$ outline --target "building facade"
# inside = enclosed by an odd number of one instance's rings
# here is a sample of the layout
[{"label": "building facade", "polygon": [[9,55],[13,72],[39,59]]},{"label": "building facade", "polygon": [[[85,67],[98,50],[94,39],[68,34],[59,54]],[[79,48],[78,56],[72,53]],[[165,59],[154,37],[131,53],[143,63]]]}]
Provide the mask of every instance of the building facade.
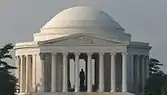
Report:
[{"label": "building facade", "polygon": [[[80,92],[80,77],[79,79],[80,68],[84,69],[85,75],[85,92],[115,92],[122,93],[127,92],[142,95],[144,90],[145,81],[149,76],[149,69],[148,65],[149,57],[149,51],[151,48],[148,43],[140,42],[135,42],[131,41],[131,36],[128,32],[127,34],[124,29],[106,13],[100,10],[94,9],[90,7],[82,6],[77,6],[64,10],[51,19],[48,23],[41,28],[40,32],[34,34],[34,41],[28,42],[17,43],[15,46],[16,64],[18,68],[16,72],[20,86],[19,95],[29,95],[32,93],[45,93],[44,95],[48,95],[46,93],[67,92],[73,91],[74,92]],[[69,84],[74,84],[70,87]]]}]

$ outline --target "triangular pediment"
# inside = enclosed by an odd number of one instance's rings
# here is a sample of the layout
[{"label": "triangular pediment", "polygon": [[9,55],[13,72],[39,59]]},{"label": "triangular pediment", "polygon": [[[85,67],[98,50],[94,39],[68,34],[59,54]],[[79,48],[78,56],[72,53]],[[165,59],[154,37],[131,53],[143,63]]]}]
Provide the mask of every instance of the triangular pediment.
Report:
[{"label": "triangular pediment", "polygon": [[74,45],[72,46],[77,45],[120,45],[124,43],[118,41],[106,39],[99,38],[97,37],[91,36],[84,34],[74,34],[76,35],[72,35],[63,37],[50,40],[40,42],[39,44],[44,45],[66,45],[70,46],[68,45]]}]

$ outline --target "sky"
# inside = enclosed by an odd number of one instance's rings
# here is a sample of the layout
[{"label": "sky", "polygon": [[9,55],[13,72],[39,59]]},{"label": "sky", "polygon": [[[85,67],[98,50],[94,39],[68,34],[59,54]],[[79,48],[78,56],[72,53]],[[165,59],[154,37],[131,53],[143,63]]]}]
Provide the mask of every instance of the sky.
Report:
[{"label": "sky", "polygon": [[167,55],[166,57],[167,49],[167,13],[167,0],[0,0],[0,46],[2,46],[7,43],[11,42],[13,43],[20,42],[29,41],[33,40],[33,33],[40,32],[40,28],[48,21],[58,13],[64,9],[74,6],[84,5],[93,7],[104,11],[107,13],[121,25],[126,31],[132,35],[132,40],[135,41],[148,42],[152,48],[150,52],[150,57],[156,58],[157,59],[164,65],[162,68],[167,74]]}]

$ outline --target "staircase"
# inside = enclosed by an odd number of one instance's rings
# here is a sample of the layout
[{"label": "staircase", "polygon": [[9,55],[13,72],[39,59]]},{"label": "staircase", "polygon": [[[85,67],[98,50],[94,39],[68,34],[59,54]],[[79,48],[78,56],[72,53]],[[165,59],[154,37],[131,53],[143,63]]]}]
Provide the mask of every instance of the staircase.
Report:
[{"label": "staircase", "polygon": [[32,93],[32,95],[134,95],[136,94],[132,94],[128,92],[45,92],[43,93]]}]

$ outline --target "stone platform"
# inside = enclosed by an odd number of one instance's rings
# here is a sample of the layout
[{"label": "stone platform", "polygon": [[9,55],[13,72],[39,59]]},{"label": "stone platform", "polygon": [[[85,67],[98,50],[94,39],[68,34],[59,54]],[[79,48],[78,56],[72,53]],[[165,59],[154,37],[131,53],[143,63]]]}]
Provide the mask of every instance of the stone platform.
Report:
[{"label": "stone platform", "polygon": [[46,92],[42,93],[34,93],[31,95],[134,95],[136,94],[132,94],[127,92],[53,92],[55,93],[51,92]]}]

